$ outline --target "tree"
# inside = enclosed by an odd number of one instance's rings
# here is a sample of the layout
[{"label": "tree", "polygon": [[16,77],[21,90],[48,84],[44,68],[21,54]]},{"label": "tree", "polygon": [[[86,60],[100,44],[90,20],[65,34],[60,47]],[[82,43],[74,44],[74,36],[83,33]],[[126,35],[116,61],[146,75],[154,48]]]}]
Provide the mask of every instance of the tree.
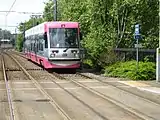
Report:
[{"label": "tree", "polygon": [[[159,0],[97,0],[57,0],[58,4],[58,21],[76,21],[80,23],[81,31],[83,34],[83,38],[82,42],[84,46],[88,52],[88,56],[96,63],[101,64],[105,61],[104,58],[107,59],[113,56],[110,52],[115,48],[133,48],[135,41],[133,37],[134,33],[134,25],[138,23],[141,25],[141,33],[143,38],[142,43],[145,48],[157,48],[158,46],[159,28],[158,24],[159,20],[159,14],[158,16],[159,10]],[[54,1],[50,0],[45,3],[44,14],[42,21],[53,21],[53,2]],[[32,18],[27,22],[25,24],[27,30],[32,26]],[[23,26],[20,26],[20,30],[22,31]]]},{"label": "tree", "polygon": [[6,30],[2,30],[0,27],[0,40],[3,39],[12,39],[13,37],[10,31]]},{"label": "tree", "polygon": [[22,34],[18,34],[16,42],[16,48],[18,51],[22,51],[24,36],[23,35],[24,31],[25,31],[37,25],[38,24],[42,23],[44,21],[43,18],[40,17],[40,18],[29,17],[31,18],[27,21],[23,23],[20,23],[18,28],[21,33]]}]

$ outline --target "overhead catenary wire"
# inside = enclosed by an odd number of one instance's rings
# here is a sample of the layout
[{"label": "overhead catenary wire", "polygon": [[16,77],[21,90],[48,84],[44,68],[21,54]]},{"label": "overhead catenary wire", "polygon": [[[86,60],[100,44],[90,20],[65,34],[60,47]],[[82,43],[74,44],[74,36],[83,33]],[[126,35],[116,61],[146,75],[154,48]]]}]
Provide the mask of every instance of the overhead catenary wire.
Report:
[{"label": "overhead catenary wire", "polygon": [[10,12],[14,13],[25,14],[34,14],[37,15],[35,14],[39,15],[43,15],[43,13],[41,12],[33,12],[21,11],[11,11],[3,10],[5,11],[0,11],[0,13],[12,13]]},{"label": "overhead catenary wire", "polygon": [[7,17],[8,15],[15,4],[17,0],[14,0],[14,1],[11,6],[9,10],[6,15]]}]

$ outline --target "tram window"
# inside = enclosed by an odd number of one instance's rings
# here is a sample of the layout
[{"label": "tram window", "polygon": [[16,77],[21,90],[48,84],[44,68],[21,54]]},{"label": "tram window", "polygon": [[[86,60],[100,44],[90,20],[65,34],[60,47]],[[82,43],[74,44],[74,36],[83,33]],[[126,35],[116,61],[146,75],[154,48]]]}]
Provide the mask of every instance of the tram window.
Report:
[{"label": "tram window", "polygon": [[38,35],[35,35],[35,52],[38,52],[39,49],[38,44]]},{"label": "tram window", "polygon": [[44,38],[43,34],[39,34],[41,35],[38,35],[38,48],[39,46],[38,50],[43,51],[43,44]]},{"label": "tram window", "polygon": [[31,52],[32,50],[32,42],[31,44]]},{"label": "tram window", "polygon": [[40,43],[40,50],[43,51],[43,45],[44,44]]},{"label": "tram window", "polygon": [[39,49],[41,52],[41,41],[38,42]]},{"label": "tram window", "polygon": [[32,51],[34,51],[34,43],[32,43]]}]

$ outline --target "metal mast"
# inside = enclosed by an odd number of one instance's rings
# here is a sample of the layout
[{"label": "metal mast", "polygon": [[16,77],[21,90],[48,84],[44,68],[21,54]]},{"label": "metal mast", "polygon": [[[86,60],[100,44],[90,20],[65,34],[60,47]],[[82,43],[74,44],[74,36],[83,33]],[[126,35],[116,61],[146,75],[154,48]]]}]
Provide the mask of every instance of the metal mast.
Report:
[{"label": "metal mast", "polygon": [[53,2],[53,6],[54,12],[53,10],[54,21],[57,21],[57,0],[53,0],[54,4]]}]

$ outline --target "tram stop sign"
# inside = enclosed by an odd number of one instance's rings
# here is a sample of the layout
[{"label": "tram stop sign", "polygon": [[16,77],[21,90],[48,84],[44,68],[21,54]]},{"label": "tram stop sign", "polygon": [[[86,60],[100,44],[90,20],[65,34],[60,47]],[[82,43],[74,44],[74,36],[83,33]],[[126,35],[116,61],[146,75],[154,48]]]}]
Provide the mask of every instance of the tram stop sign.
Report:
[{"label": "tram stop sign", "polygon": [[135,35],[139,35],[139,24],[136,24],[135,27]]},{"label": "tram stop sign", "polygon": [[135,40],[139,39],[138,40],[141,39],[140,30],[140,25],[138,24],[135,25],[135,30],[134,39],[137,39]]}]

